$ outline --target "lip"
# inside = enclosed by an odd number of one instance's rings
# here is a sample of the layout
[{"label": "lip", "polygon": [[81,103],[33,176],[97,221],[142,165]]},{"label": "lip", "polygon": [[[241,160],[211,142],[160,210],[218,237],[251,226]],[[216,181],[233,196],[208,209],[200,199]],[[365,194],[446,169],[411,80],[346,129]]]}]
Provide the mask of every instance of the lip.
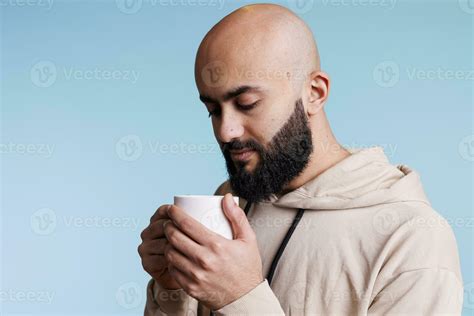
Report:
[{"label": "lip", "polygon": [[243,161],[248,160],[255,151],[250,149],[249,150],[233,151],[231,151],[231,155],[234,160]]}]

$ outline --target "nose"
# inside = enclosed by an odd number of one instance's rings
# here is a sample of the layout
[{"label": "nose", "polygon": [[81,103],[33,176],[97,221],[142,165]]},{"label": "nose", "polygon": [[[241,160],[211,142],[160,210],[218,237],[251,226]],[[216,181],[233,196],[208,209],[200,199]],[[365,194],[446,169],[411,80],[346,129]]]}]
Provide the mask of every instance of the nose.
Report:
[{"label": "nose", "polygon": [[220,122],[216,122],[215,127],[216,137],[220,142],[225,143],[232,141],[233,139],[237,139],[241,138],[244,133],[244,126],[243,126],[240,118],[235,114],[231,112],[224,113],[224,110],[219,121]]}]

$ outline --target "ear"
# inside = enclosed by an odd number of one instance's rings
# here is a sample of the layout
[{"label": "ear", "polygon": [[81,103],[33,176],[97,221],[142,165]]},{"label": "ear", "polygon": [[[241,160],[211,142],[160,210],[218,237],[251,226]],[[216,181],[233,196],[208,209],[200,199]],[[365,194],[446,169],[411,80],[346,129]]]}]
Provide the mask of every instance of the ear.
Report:
[{"label": "ear", "polygon": [[308,109],[308,115],[314,115],[318,113],[323,107],[329,95],[330,81],[329,75],[321,71],[314,71],[309,75],[308,82],[309,80],[308,87],[309,91],[308,98],[307,111]]}]

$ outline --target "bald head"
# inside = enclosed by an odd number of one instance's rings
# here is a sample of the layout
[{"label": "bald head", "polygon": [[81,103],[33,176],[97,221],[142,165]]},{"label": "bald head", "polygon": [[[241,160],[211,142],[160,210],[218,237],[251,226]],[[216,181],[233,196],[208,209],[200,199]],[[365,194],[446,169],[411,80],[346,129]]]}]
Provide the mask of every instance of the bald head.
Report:
[{"label": "bald head", "polygon": [[[198,50],[196,61],[195,73],[198,86],[203,83],[209,84],[206,79],[213,69],[206,69],[206,67],[220,66],[226,72],[240,72],[240,77],[244,76],[247,80],[257,76],[272,80],[285,79],[292,82],[295,87],[305,79],[307,74],[320,69],[320,62],[317,47],[312,32],[302,20],[289,10],[279,5],[267,4],[254,4],[240,8],[225,17],[220,21],[207,33]],[[229,78],[221,78],[225,80]]]}]

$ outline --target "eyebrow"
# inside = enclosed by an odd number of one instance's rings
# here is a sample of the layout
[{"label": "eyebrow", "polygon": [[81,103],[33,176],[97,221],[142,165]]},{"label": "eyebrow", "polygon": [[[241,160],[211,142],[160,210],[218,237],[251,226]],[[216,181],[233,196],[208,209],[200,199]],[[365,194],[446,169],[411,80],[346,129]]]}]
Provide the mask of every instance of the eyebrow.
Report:
[{"label": "eyebrow", "polygon": [[[262,91],[261,87],[244,85],[245,86],[240,86],[227,92],[224,96],[223,101],[227,101],[240,95],[241,94],[249,92],[258,92]],[[217,100],[210,97],[206,95],[200,95],[199,97],[202,102],[207,103],[219,103]]]}]

